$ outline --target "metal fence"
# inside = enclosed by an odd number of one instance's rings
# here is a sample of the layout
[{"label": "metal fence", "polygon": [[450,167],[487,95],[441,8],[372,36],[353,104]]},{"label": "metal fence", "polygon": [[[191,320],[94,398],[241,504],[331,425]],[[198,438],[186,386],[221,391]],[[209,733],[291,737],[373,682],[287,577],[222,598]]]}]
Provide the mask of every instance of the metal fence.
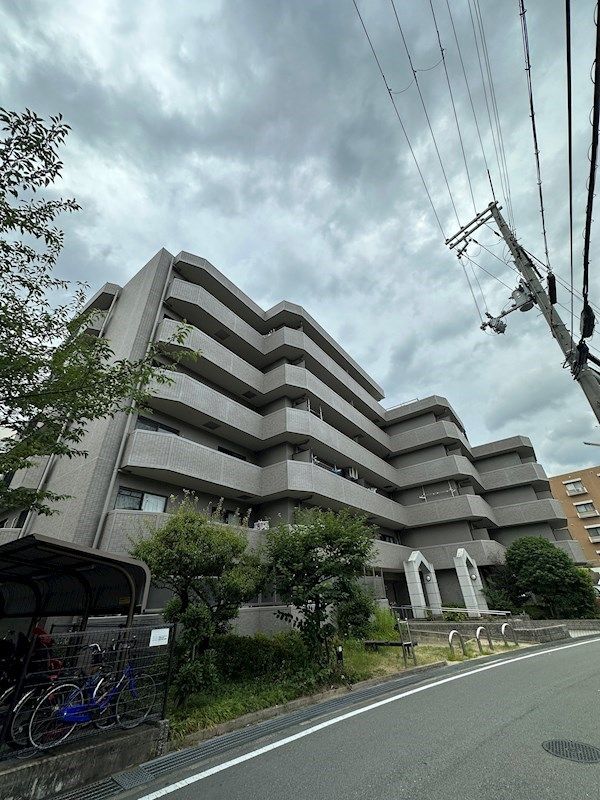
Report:
[{"label": "metal fence", "polygon": [[419,620],[456,621],[461,619],[468,620],[469,618],[486,619],[501,621],[503,619],[511,619],[511,611],[473,608],[435,606],[404,605],[394,606],[390,607],[395,615],[399,616],[403,619]]},{"label": "metal fence", "polygon": [[112,628],[105,627],[78,632],[46,632],[40,628],[35,629],[29,642],[24,636],[0,639],[0,758],[48,750],[79,738],[103,735],[107,731],[130,728],[164,718],[175,635],[171,625],[161,623],[160,627]]}]

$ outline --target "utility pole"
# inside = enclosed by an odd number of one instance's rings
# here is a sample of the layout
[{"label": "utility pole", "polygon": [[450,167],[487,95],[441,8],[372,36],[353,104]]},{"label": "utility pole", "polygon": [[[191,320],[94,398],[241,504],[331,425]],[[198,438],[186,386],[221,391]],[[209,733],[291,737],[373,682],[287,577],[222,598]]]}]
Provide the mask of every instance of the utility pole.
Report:
[{"label": "utility pole", "polygon": [[[537,270],[526,251],[520,246],[500,212],[500,208],[496,202],[492,202],[486,209],[445,242],[452,249],[463,243],[464,247],[456,252],[459,259],[466,249],[474,231],[491,220],[495,222],[511,253],[516,267],[521,275],[519,285],[512,294],[513,306],[496,317],[486,314],[489,320],[481,325],[482,329],[488,327],[496,333],[503,333],[507,326],[502,318],[516,310],[527,311],[536,304],[540,310],[565,357],[565,363],[569,365],[574,378],[580,385],[598,421],[600,422],[600,372],[589,365],[588,360],[600,366],[600,361],[590,354],[583,337],[579,344],[575,344],[568,330],[556,310],[551,299],[540,281]],[[581,332],[588,336],[592,334],[587,328]]]}]

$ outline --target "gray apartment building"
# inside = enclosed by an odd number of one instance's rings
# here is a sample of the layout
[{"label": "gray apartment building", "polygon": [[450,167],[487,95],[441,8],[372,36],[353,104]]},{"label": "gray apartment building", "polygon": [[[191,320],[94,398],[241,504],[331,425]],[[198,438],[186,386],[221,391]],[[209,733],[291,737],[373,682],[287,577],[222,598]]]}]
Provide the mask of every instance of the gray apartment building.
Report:
[{"label": "gray apartment building", "polygon": [[[87,304],[97,311],[90,332],[108,337],[117,357],[140,358],[152,340],[161,344],[161,361],[168,370],[176,347],[180,356],[171,385],[154,387],[151,411],[98,421],[90,426],[83,444],[88,458],[47,460],[14,476],[11,486],[42,484],[54,492],[71,496],[53,517],[37,517],[24,511],[0,515],[0,543],[34,531],[114,552],[127,552],[132,537],[163,521],[184,489],[193,490],[207,508],[223,498],[226,517],[232,525],[249,512],[249,537],[256,542],[270,523],[291,519],[296,506],[349,507],[366,516],[379,529],[370,581],[379,596],[394,603],[433,607],[459,601],[474,609],[486,607],[481,588],[488,568],[501,561],[506,547],[519,536],[544,536],[580,563],[586,561],[579,545],[570,538],[562,508],[552,496],[546,474],[537,462],[530,440],[521,436],[472,447],[458,416],[445,398],[436,395],[386,410],[381,388],[302,307],[284,301],[265,312],[205,259],[183,252],[174,257],[162,249],[123,287],[106,283]],[[183,319],[193,326],[185,346],[174,345],[171,336]],[[190,349],[202,352],[196,361],[185,356]],[[155,592],[149,605],[160,606],[160,594]]]}]

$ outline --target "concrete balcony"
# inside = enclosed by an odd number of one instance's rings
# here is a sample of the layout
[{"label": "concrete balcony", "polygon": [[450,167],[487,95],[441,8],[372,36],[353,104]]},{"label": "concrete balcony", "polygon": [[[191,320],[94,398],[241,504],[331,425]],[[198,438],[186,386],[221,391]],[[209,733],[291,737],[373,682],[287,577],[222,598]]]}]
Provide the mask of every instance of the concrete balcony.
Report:
[{"label": "concrete balcony", "polygon": [[388,463],[346,435],[308,411],[288,408],[264,417],[263,436],[266,441],[273,436],[283,436],[290,440],[302,441],[308,439],[312,440],[314,449],[318,451],[323,459],[333,461],[342,467],[357,466],[362,477],[382,487],[387,484],[397,487],[396,470]]},{"label": "concrete balcony", "polygon": [[385,410],[385,418],[386,426],[398,422],[416,417],[429,412],[434,412],[440,416],[451,415],[456,424],[464,428],[461,421],[447,399],[441,396],[433,395],[428,397],[408,402]]},{"label": "concrete balcony", "polygon": [[496,523],[495,516],[496,509],[492,509],[484,499],[476,495],[461,495],[451,498],[428,502],[417,505],[410,506],[405,509],[407,514],[407,523],[410,528],[415,528],[464,520],[475,521],[482,521],[488,526],[494,527]]},{"label": "concrete balcony", "polygon": [[476,489],[481,490],[481,478],[476,468],[467,457],[454,455],[413,465],[396,470],[396,481],[400,488],[405,489],[444,480],[462,480],[471,479]]},{"label": "concrete balcony", "polygon": [[524,485],[530,485],[539,490],[549,489],[549,482],[545,472],[541,465],[532,462],[524,464],[506,467],[501,469],[480,473],[480,479],[484,492],[500,490],[507,488]]},{"label": "concrete balcony", "polygon": [[374,554],[372,560],[373,566],[389,571],[400,572],[404,572],[404,563],[409,557],[413,551],[413,548],[407,547],[376,539],[374,542]]},{"label": "concrete balcony", "polygon": [[393,454],[397,455],[426,447],[435,444],[460,444],[464,453],[471,453],[471,448],[468,441],[460,429],[455,423],[447,421],[441,421],[400,433],[390,437],[390,449]]},{"label": "concrete balcony", "polygon": [[566,520],[561,504],[557,501],[552,499],[543,499],[534,501],[493,508],[498,527],[518,526],[546,522],[553,528],[565,528]]},{"label": "concrete balcony", "polygon": [[367,515],[371,521],[384,527],[395,528],[405,527],[407,523],[406,510],[394,501],[342,477],[310,463],[295,461],[287,461],[264,468],[263,489],[263,497],[276,496],[280,493],[300,497],[310,503],[334,509],[349,507]]},{"label": "concrete balcony", "polygon": [[197,360],[185,362],[189,368],[229,391],[240,395],[255,396],[263,392],[263,373],[203,332],[195,327],[189,332],[184,345],[176,344],[173,339],[179,326],[178,322],[165,318],[158,327],[156,340],[165,350],[180,353],[187,350],[198,351],[202,354]]},{"label": "concrete balcony", "polygon": [[165,299],[165,304],[183,317],[190,323],[212,336],[227,342],[228,347],[246,360],[259,366],[264,365],[264,339],[263,335],[205,289],[201,286],[176,277],[172,282]]},{"label": "concrete balcony", "polygon": [[231,440],[250,448],[261,448],[264,443],[263,427],[265,418],[259,413],[235,401],[218,391],[182,373],[170,372],[172,383],[160,385],[154,383],[149,404],[156,410],[199,427],[204,426],[208,421],[218,425],[219,433]]},{"label": "concrete balcony", "polygon": [[479,567],[499,564],[504,562],[506,548],[498,542],[491,540],[475,540],[464,542],[419,548],[427,560],[432,564],[436,570],[454,569],[454,559],[458,548],[464,548],[474,560]]},{"label": "concrete balcony", "polygon": [[584,553],[580,543],[574,540],[552,541],[555,546],[567,553],[572,560],[577,564],[586,564],[588,560]]},{"label": "concrete balcony", "polygon": [[473,447],[472,450],[473,458],[478,459],[509,453],[516,452],[522,457],[529,457],[534,455],[534,450],[531,442],[529,438],[522,436],[516,436]]},{"label": "concrete balcony", "polygon": [[305,355],[311,359],[310,369],[338,392],[360,402],[368,412],[383,419],[384,412],[377,400],[342,366],[322,349],[302,330],[284,326],[270,333],[263,335],[202,287],[177,278],[172,283],[165,301],[167,305],[204,332],[227,343],[228,348],[259,369],[281,358],[297,359]]},{"label": "concrete balcony", "polygon": [[277,360],[284,357],[292,361],[304,356],[308,370],[330,387],[342,397],[353,402],[359,409],[370,416],[382,421],[384,417],[384,410],[374,397],[339,364],[312,341],[309,336],[301,330],[284,327],[264,337],[264,352],[270,362]]},{"label": "concrete balcony", "polygon": [[100,544],[101,549],[122,554],[129,554],[132,546],[132,541],[148,536],[151,531],[164,525],[171,515],[167,513],[155,513],[151,512],[120,509],[116,509],[107,513]]},{"label": "concrete balcony", "polygon": [[343,433],[306,410],[289,408],[264,416],[184,374],[171,372],[172,383],[163,385],[155,384],[152,390],[151,406],[157,410],[200,427],[210,420],[219,425],[219,431],[228,439],[242,444],[252,449],[261,449],[282,442],[296,443],[311,439],[323,458],[332,460],[342,466],[358,466],[366,479],[382,487],[388,484],[396,485],[396,470],[387,462]]},{"label": "concrete balcony", "polygon": [[174,265],[179,273],[190,283],[207,288],[213,297],[217,299],[239,317],[254,327],[259,333],[266,334],[272,329],[284,326],[291,328],[303,327],[314,342],[366,388],[377,399],[382,399],[384,395],[382,389],[326,331],[299,305],[285,301],[280,302],[266,312],[223,275],[207,260],[183,251],[174,258]]},{"label": "concrete balcony", "polygon": [[246,495],[253,498],[261,496],[261,468],[257,466],[181,437],[172,435],[138,430],[130,435],[120,468],[131,473],[183,487],[197,489],[224,496]]},{"label": "concrete balcony", "polygon": [[268,398],[281,396],[285,388],[285,394],[292,397],[306,395],[311,398],[311,402],[317,406],[322,405],[325,412],[335,420],[336,427],[346,434],[358,436],[379,455],[387,455],[390,451],[390,436],[351,403],[346,400],[307,369],[296,365],[286,364],[266,373],[264,379],[265,402]]}]

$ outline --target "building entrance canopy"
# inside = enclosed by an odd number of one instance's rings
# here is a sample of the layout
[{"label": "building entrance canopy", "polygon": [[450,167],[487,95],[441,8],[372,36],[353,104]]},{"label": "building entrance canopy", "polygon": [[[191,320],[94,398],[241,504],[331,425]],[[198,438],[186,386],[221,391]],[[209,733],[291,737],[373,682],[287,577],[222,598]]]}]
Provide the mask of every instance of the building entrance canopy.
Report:
[{"label": "building entrance canopy", "polygon": [[84,625],[89,615],[127,614],[127,625],[132,621],[134,613],[141,613],[145,607],[150,581],[150,571],[143,562],[81,546],[38,534],[32,534],[0,546],[0,618],[37,618],[51,616],[82,616]]}]

